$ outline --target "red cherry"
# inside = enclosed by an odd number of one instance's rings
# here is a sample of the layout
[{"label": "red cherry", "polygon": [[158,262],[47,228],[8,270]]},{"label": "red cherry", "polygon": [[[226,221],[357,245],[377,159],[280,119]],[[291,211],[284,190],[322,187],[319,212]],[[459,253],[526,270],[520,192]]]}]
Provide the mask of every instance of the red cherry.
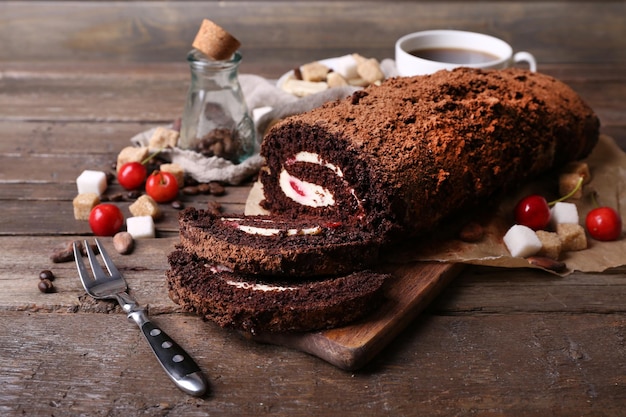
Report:
[{"label": "red cherry", "polygon": [[526,226],[534,230],[538,230],[545,229],[549,223],[550,219],[550,209],[547,200],[543,197],[539,195],[529,195],[518,202],[514,210],[515,222],[518,224]]},{"label": "red cherry", "polygon": [[124,222],[124,217],[120,208],[115,205],[108,203],[97,204],[91,211],[89,218],[89,224],[91,229],[96,236],[113,236],[120,230]]},{"label": "red cherry", "polygon": [[130,162],[122,165],[119,170],[117,176],[118,181],[125,189],[130,190],[134,190],[140,188],[143,184],[146,179],[147,173],[146,167],[142,163],[138,162]]},{"label": "red cherry", "polygon": [[178,196],[178,184],[175,176],[168,172],[158,171],[154,171],[148,178],[146,182],[146,193],[158,203],[163,203],[172,201]]},{"label": "red cherry", "polygon": [[588,231],[592,238],[602,241],[613,241],[619,239],[622,233],[622,221],[618,212],[610,207],[599,207],[592,210],[587,214],[585,222]]}]

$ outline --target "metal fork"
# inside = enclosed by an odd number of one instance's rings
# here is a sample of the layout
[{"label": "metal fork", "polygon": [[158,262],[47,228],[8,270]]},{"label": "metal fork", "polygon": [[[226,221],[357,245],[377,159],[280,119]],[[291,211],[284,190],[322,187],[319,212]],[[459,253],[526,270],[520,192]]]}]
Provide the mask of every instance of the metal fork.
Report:
[{"label": "metal fork", "polygon": [[150,321],[146,312],[127,292],[127,283],[97,238],[95,241],[105,265],[109,273],[105,273],[97,260],[94,252],[85,239],[84,245],[94,277],[91,277],[85,265],[77,241],[73,242],[73,248],[79,275],[84,288],[89,295],[97,299],[116,299],[128,317],[138,325],[160,363],[167,374],[180,389],[189,394],[196,396],[201,396],[206,392],[207,382],[201,370],[191,357],[172,339],[158,327]]}]

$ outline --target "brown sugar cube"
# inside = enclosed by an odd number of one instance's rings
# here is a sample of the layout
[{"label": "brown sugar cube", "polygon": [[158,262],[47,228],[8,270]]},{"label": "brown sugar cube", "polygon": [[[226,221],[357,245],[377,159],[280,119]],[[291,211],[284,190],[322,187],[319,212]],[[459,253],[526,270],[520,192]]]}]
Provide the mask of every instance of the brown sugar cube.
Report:
[{"label": "brown sugar cube", "polygon": [[157,202],[153,198],[148,195],[144,194],[137,199],[134,203],[129,206],[129,210],[134,217],[146,216],[150,216],[154,219],[158,219],[161,215],[161,211]]},{"label": "brown sugar cube", "polygon": [[587,249],[587,241],[584,229],[581,225],[574,223],[562,223],[556,225],[556,231],[561,241],[563,251],[575,251]]},{"label": "brown sugar cube", "polygon": [[76,196],[73,200],[73,206],[74,218],[77,220],[89,220],[90,212],[96,205],[100,203],[100,199],[98,194],[94,193],[81,193]]},{"label": "brown sugar cube", "polygon": [[141,162],[148,157],[149,153],[149,147],[141,147],[129,146],[122,149],[118,155],[117,159],[117,163],[116,167],[118,172],[123,164],[130,162]]},{"label": "brown sugar cube", "polygon": [[574,161],[569,163],[563,168],[562,173],[576,174],[583,177],[583,184],[588,184],[591,180],[591,175],[589,167],[586,162],[578,161]]},{"label": "brown sugar cube", "polygon": [[346,86],[349,84],[348,83],[342,75],[336,72],[329,72],[326,78],[326,81],[329,87],[335,87]]},{"label": "brown sugar cube", "polygon": [[153,134],[150,139],[148,147],[151,149],[161,149],[169,147],[175,147],[178,141],[180,133],[178,131],[164,127],[159,126],[155,129]]},{"label": "brown sugar cube", "polygon": [[192,46],[214,60],[225,60],[231,57],[241,45],[239,41],[218,25],[208,19],[204,19],[198,32],[192,44]]},{"label": "brown sugar cube", "polygon": [[548,257],[557,261],[560,257],[562,249],[562,243],[560,238],[557,233],[538,230],[536,234],[542,244],[542,248],[540,250],[537,255],[542,256]]},{"label": "brown sugar cube", "polygon": [[302,80],[312,82],[316,82],[325,81],[330,70],[327,66],[319,62],[311,62],[300,67],[300,72]]},{"label": "brown sugar cube", "polygon": [[176,179],[179,188],[182,188],[184,185],[184,168],[180,165],[176,163],[168,163],[160,165],[160,171],[171,173]]},{"label": "brown sugar cube", "polygon": [[382,71],[378,62],[375,58],[370,58],[357,64],[357,72],[359,76],[370,84],[381,82],[385,77]]}]

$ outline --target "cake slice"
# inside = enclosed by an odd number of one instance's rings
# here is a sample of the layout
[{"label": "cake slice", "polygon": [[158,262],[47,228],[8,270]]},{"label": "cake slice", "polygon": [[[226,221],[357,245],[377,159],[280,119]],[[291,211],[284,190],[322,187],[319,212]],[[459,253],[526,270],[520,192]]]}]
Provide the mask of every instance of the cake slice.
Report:
[{"label": "cake slice", "polygon": [[379,260],[379,245],[375,237],[357,228],[329,220],[319,219],[292,219],[273,216],[253,216],[218,214],[211,211],[190,207],[182,211],[179,216],[180,236],[180,245],[182,249],[239,273],[300,277],[344,274],[370,267]]},{"label": "cake slice", "polygon": [[222,326],[251,332],[304,332],[341,326],[361,318],[379,306],[383,298],[383,283],[390,276],[369,271],[362,271],[332,278],[289,281],[266,276],[256,276],[240,274],[183,250],[177,249],[168,256],[170,267],[167,272],[167,283],[170,298],[185,310],[199,315]]}]

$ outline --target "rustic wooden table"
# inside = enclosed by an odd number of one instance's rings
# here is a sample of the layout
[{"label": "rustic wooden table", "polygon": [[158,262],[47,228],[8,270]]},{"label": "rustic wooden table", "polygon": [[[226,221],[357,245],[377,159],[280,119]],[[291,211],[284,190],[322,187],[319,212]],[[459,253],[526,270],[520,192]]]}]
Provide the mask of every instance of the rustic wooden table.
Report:
[{"label": "rustic wooden table", "polygon": [[[613,416],[626,414],[626,268],[599,274],[575,273],[562,279],[536,271],[468,267],[387,347],[360,371],[346,372],[314,357],[289,348],[255,343],[179,310],[168,298],[165,284],[166,256],[177,241],[176,210],[166,206],[156,239],[139,241],[132,256],[115,256],[135,295],[156,321],[193,355],[212,383],[209,395],[194,399],[177,390],[165,376],[135,327],[113,303],[88,299],[78,281],[73,263],[53,264],[48,256],[59,245],[90,235],[88,223],[74,220],[71,202],[76,193],[75,178],[84,169],[110,170],[117,154],[134,134],[180,116],[189,77],[184,57],[202,16],[212,18],[240,37],[245,59],[240,71],[274,78],[302,62],[354,52],[379,58],[393,57],[393,42],[399,35],[420,29],[452,27],[493,33],[538,56],[541,71],[558,77],[578,91],[600,115],[603,131],[626,150],[626,8],[622,1],[554,2],[308,2],[14,2],[0,4],[0,313],[0,415],[109,416],[126,415],[350,415]],[[228,187],[226,195],[184,197],[186,205],[202,206],[215,199],[230,210],[241,211],[250,186]],[[44,295],[37,290],[40,270],[54,271],[56,292]]]}]

